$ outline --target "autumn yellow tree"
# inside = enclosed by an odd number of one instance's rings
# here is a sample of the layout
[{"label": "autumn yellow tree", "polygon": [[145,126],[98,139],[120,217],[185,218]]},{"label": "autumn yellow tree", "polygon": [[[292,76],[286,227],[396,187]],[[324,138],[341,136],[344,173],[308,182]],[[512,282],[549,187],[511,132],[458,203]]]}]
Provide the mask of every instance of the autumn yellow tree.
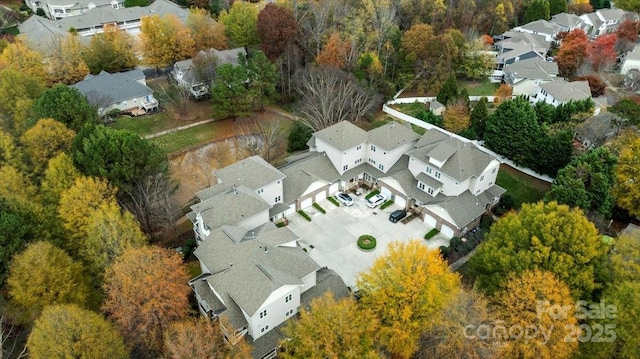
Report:
[{"label": "autumn yellow tree", "polygon": [[116,26],[105,26],[104,32],[92,36],[85,52],[84,58],[90,70],[94,75],[104,71],[112,73],[134,68],[138,62],[134,49],[133,40],[127,32],[120,29]]},{"label": "autumn yellow tree", "polygon": [[76,305],[68,304],[64,305],[51,305],[46,307],[36,321],[27,343],[30,358],[37,359],[70,358],[119,359],[129,358],[127,351],[122,338],[109,322],[94,312],[81,308]]},{"label": "autumn yellow tree", "polygon": [[157,68],[165,67],[172,64],[177,61],[191,57],[195,54],[194,49],[194,39],[189,35],[189,30],[174,14],[168,14],[161,17],[157,15],[142,17],[139,38],[144,63]]},{"label": "autumn yellow tree", "polygon": [[5,131],[14,135],[21,135],[29,126],[30,112],[34,101],[39,98],[45,88],[44,81],[40,78],[32,76],[12,68],[8,68],[0,71],[0,115],[0,124]]},{"label": "autumn yellow tree", "polygon": [[219,321],[214,321],[205,317],[201,317],[172,323],[164,333],[164,341],[166,357],[173,359],[240,359],[251,358],[251,348],[243,338],[233,346],[223,340],[223,335],[221,330]]},{"label": "autumn yellow tree", "polygon": [[91,296],[90,284],[85,276],[82,265],[74,261],[62,250],[47,242],[41,241],[30,244],[22,253],[15,256],[10,266],[7,282],[11,302],[23,313],[25,322],[31,322],[37,318],[46,306],[56,304],[76,304],[83,307],[87,306]]},{"label": "autumn yellow tree", "polygon": [[631,215],[640,216],[640,186],[637,181],[640,177],[640,138],[638,137],[628,142],[628,145],[621,149],[617,165],[615,169],[616,177],[615,183],[613,189],[613,194],[616,199],[617,204],[628,211]]},{"label": "autumn yellow tree", "polygon": [[[495,338],[504,344],[500,350],[500,356],[507,358],[538,359],[559,359],[570,358],[578,346],[577,340],[572,341],[565,339],[572,337],[571,330],[577,330],[577,319],[575,315],[575,302],[567,285],[550,272],[535,270],[511,275],[507,281],[503,290],[493,298],[494,306],[503,322],[507,333],[501,332],[504,337]],[[538,330],[533,334],[530,330],[527,335],[518,335],[516,329],[521,329],[521,334],[533,326]]]},{"label": "autumn yellow tree", "polygon": [[246,46],[259,43],[259,38],[257,32],[257,22],[259,11],[254,3],[242,1],[235,1],[229,10],[223,10],[219,16],[219,20],[225,27],[226,34],[234,46]]},{"label": "autumn yellow tree", "polygon": [[448,105],[443,115],[443,124],[446,129],[454,133],[459,133],[466,129],[470,126],[470,111],[466,99],[460,98],[455,101],[455,102]]},{"label": "autumn yellow tree", "polygon": [[513,90],[511,86],[507,84],[501,84],[498,88],[495,93],[494,101],[494,105],[498,105],[502,102],[508,99],[512,96]]},{"label": "autumn yellow tree", "polygon": [[196,51],[201,50],[208,50],[212,48],[220,50],[228,48],[228,41],[225,32],[225,28],[223,24],[214,20],[207,10],[199,8],[192,8],[187,19],[187,26],[190,30],[190,34],[194,42]]},{"label": "autumn yellow tree", "polygon": [[0,165],[11,165],[13,166],[22,164],[22,158],[20,150],[16,145],[14,138],[8,133],[0,129]]},{"label": "autumn yellow tree", "polygon": [[330,292],[321,297],[315,298],[308,310],[301,310],[299,319],[289,321],[283,330],[287,338],[282,344],[285,350],[282,354],[282,358],[380,358],[377,348],[379,321],[367,307],[361,307],[351,298],[346,298],[336,301]]},{"label": "autumn yellow tree", "polygon": [[6,46],[0,55],[0,70],[11,68],[19,72],[29,76],[34,77],[44,82],[48,77],[42,54],[28,47],[19,37],[15,42]]},{"label": "autumn yellow tree", "polygon": [[139,224],[133,215],[127,210],[122,210],[116,201],[110,201],[99,205],[92,213],[87,213],[86,233],[86,237],[81,240],[79,254],[88,264],[90,271],[97,275],[101,275],[107,267],[111,265],[115,259],[121,255],[129,248],[138,248],[146,244],[146,237],[142,232]]},{"label": "autumn yellow tree", "polygon": [[80,249],[82,241],[87,235],[88,222],[91,215],[94,212],[103,204],[115,201],[116,189],[109,185],[105,180],[94,177],[77,177],[72,187],[64,191],[60,196],[60,203],[58,209],[58,214],[62,221],[64,228],[69,232],[69,238],[65,246],[71,253],[78,253]]},{"label": "autumn yellow tree", "polygon": [[158,357],[163,351],[163,331],[170,323],[186,319],[189,309],[188,296],[191,290],[187,284],[189,278],[180,255],[174,251],[154,246],[147,246],[139,248],[129,248],[106,270],[104,287],[105,299],[102,309],[116,325],[135,355],[146,357]]},{"label": "autumn yellow tree", "polygon": [[439,321],[440,314],[447,304],[459,291],[460,281],[458,275],[451,272],[437,250],[430,250],[421,241],[411,240],[407,242],[392,242],[387,249],[386,253],[375,261],[371,269],[359,275],[356,284],[362,294],[362,306],[370,308],[381,323],[379,333],[381,342],[388,351],[400,357],[409,358],[418,348],[420,335]]},{"label": "autumn yellow tree", "polygon": [[24,146],[25,152],[28,157],[28,161],[31,165],[35,174],[40,174],[46,167],[50,159],[54,157],[61,152],[69,151],[75,135],[75,131],[69,129],[62,123],[50,118],[45,119],[41,119],[21,136],[20,143]]},{"label": "autumn yellow tree", "polygon": [[68,34],[67,37],[56,41],[56,45],[53,49],[51,55],[47,58],[48,72],[48,80],[49,84],[73,84],[84,79],[89,72],[89,68],[84,59],[85,46],[80,41],[78,34]]},{"label": "autumn yellow tree", "polygon": [[72,187],[76,179],[82,175],[80,173],[75,167],[71,158],[65,152],[60,152],[48,162],[40,188],[44,200],[44,204],[54,205],[56,209],[59,204],[60,197],[63,192]]},{"label": "autumn yellow tree", "polygon": [[[466,359],[487,359],[498,358],[497,346],[493,338],[488,338],[468,335],[474,333],[473,328],[477,328],[488,323],[494,323],[497,319],[494,312],[490,308],[488,299],[473,289],[460,291],[446,306],[442,314],[442,320],[423,334],[420,341],[420,349],[413,358]],[[465,332],[465,328],[471,329]]]}]

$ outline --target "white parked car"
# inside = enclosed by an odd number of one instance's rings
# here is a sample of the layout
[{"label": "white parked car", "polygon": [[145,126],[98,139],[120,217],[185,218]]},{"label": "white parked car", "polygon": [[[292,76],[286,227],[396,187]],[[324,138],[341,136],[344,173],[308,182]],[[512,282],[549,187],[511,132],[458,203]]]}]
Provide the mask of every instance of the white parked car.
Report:
[{"label": "white parked car", "polygon": [[338,192],[335,196],[335,197],[339,202],[345,206],[350,206],[354,204],[354,202],[352,198],[347,194],[342,192]]},{"label": "white parked car", "polygon": [[384,195],[380,194],[377,194],[368,199],[366,201],[367,206],[371,208],[374,208],[383,203],[386,201],[386,197]]}]

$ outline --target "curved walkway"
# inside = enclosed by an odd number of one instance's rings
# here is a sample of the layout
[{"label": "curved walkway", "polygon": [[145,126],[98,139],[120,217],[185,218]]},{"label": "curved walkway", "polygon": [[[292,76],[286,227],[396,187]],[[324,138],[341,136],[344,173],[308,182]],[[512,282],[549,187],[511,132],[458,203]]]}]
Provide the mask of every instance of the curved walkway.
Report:
[{"label": "curved walkway", "polygon": [[[418,97],[414,98],[396,98],[385,103],[382,110],[387,114],[399,119],[410,123],[422,128],[429,130],[437,130],[462,141],[475,144],[480,150],[493,156],[501,162],[510,166],[520,171],[538,179],[551,183],[554,179],[547,175],[539,173],[529,168],[518,165],[505,156],[498,154],[491,150],[483,146],[483,141],[477,141],[468,139],[439,127],[423,121],[393,109],[389,105],[404,103],[409,103],[418,102],[425,103],[433,101],[436,98],[430,97]],[[473,101],[475,100],[471,97],[469,98]]]}]

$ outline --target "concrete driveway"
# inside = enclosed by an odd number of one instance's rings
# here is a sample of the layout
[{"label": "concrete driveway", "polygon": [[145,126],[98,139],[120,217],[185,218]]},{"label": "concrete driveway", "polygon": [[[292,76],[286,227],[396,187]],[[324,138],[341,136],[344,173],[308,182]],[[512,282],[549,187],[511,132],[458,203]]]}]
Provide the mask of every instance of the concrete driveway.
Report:
[{"label": "concrete driveway", "polygon": [[[328,213],[323,214],[313,207],[304,210],[311,216],[312,222],[308,221],[296,213],[288,217],[289,223],[288,227],[301,238],[301,244],[318,264],[325,266],[337,272],[348,286],[355,290],[355,283],[357,274],[368,269],[373,265],[376,258],[384,254],[389,243],[398,240],[405,241],[412,238],[419,239],[430,248],[437,248],[443,245],[449,246],[449,239],[439,234],[429,240],[424,240],[424,235],[433,228],[416,218],[406,224],[398,223],[392,223],[388,220],[389,214],[401,207],[393,205],[383,210],[369,208],[365,204],[364,195],[358,197],[352,195],[355,202],[353,206],[347,207],[342,206],[337,207],[326,199],[319,203]],[[371,251],[364,251],[358,248],[356,241],[363,234],[373,235],[377,241],[377,247]]]}]

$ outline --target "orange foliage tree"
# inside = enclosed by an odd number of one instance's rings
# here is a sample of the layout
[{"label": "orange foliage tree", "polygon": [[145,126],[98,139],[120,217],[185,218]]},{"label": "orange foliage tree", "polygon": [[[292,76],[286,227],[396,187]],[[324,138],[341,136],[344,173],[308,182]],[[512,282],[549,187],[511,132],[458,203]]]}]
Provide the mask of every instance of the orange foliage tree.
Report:
[{"label": "orange foliage tree", "polygon": [[560,75],[566,77],[570,77],[574,76],[579,67],[580,67],[587,56],[588,39],[586,34],[582,29],[577,29],[565,34],[562,43],[556,56],[556,61],[558,65]]},{"label": "orange foliage tree", "polygon": [[494,103],[496,106],[507,99],[508,99],[512,96],[513,90],[511,86],[507,84],[501,84],[495,93]]},{"label": "orange foliage tree", "polygon": [[172,322],[186,319],[189,309],[188,299],[189,289],[187,282],[189,278],[180,256],[174,251],[154,246],[146,246],[139,248],[131,248],[126,250],[105,273],[105,282],[103,287],[106,297],[102,309],[115,324],[127,343],[138,356],[154,358],[163,352],[163,329],[168,327]]},{"label": "orange foliage tree", "polygon": [[338,32],[333,32],[316,58],[317,65],[322,66],[332,66],[341,69],[345,69],[347,66],[347,57],[351,47],[350,40],[342,40]]},{"label": "orange foliage tree", "polygon": [[215,358],[238,359],[251,357],[251,349],[243,338],[233,346],[223,340],[223,335],[221,331],[219,321],[213,322],[210,318],[201,317],[172,323],[164,333],[165,357],[173,359],[211,359]]},{"label": "orange foliage tree", "polygon": [[613,33],[599,36],[599,37],[589,43],[587,50],[587,56],[592,65],[592,69],[596,71],[606,68],[614,64],[616,60],[616,56],[615,45],[617,41],[617,35]]}]

